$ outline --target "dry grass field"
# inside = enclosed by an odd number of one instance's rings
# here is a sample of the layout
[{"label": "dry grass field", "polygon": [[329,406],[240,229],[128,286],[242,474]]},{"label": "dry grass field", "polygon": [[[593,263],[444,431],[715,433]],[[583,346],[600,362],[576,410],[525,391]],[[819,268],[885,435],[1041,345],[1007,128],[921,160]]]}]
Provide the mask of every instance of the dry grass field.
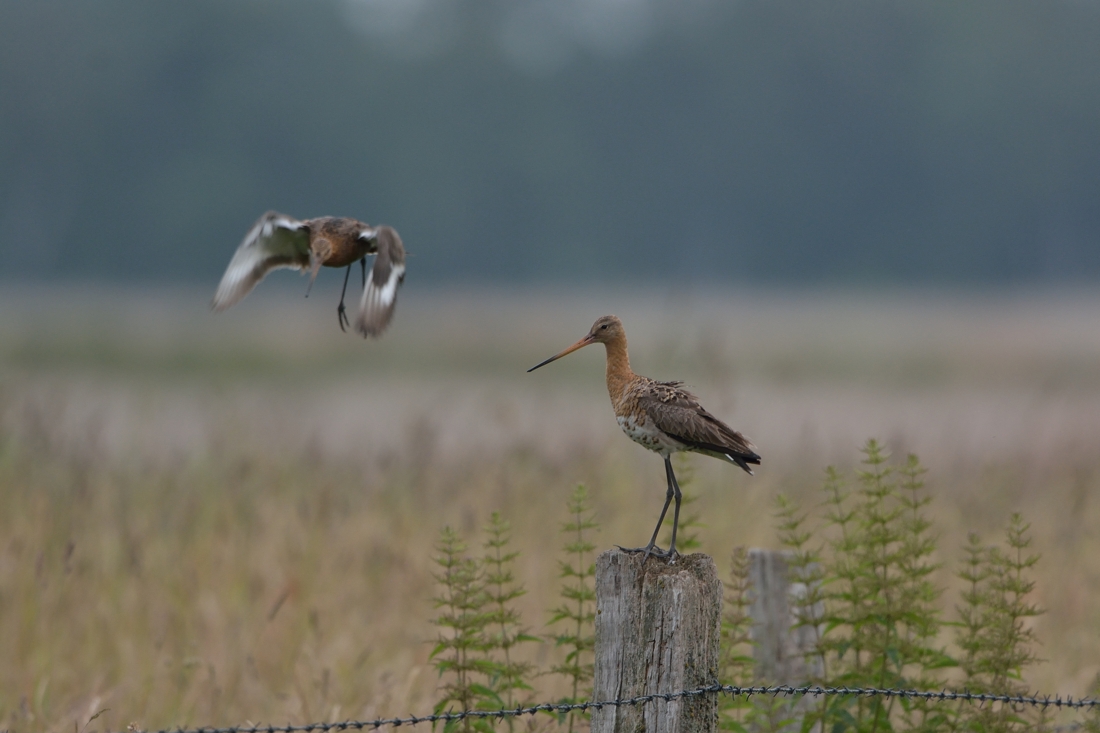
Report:
[{"label": "dry grass field", "polygon": [[[821,293],[501,292],[430,292],[409,281],[389,335],[369,344],[336,328],[334,275],[301,300],[298,280],[279,278],[224,315],[209,314],[204,291],[0,288],[0,691],[0,730],[43,731],[81,729],[96,711],[108,709],[85,730],[344,719],[428,711],[439,681],[429,663],[433,547],[441,527],[450,524],[475,544],[491,511],[498,510],[513,524],[521,577],[529,591],[520,604],[530,630],[542,634],[557,593],[558,530],[571,489],[579,482],[589,487],[601,524],[599,546],[644,544],[661,505],[665,486],[660,460],[621,436],[604,392],[602,350],[594,346],[530,375],[525,369],[581,337],[596,317],[610,311],[624,318],[635,370],[653,377],[685,379],[710,410],[753,438],[765,460],[755,478],[708,458],[693,457],[702,549],[725,567],[733,546],[776,546],[772,502],[780,491],[813,505],[827,464],[851,468],[865,439],[877,436],[898,456],[915,450],[927,466],[947,619],[958,601],[953,573],[969,530],[998,541],[1012,511],[1024,513],[1041,556],[1035,600],[1048,612],[1035,621],[1044,660],[1026,678],[1032,689],[1082,696],[1100,669],[1100,297],[1085,294]],[[561,695],[561,683],[550,676],[535,679],[539,700]],[[557,650],[548,644],[528,650],[542,669],[557,661]]]}]

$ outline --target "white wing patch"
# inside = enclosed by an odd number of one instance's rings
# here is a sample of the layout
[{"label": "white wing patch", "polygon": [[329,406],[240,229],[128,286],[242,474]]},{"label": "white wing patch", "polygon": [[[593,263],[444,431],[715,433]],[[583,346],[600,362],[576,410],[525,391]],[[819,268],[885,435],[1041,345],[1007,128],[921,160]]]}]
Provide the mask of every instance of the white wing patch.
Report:
[{"label": "white wing patch", "polygon": [[357,322],[358,330],[366,336],[377,336],[384,331],[392,317],[395,304],[397,291],[405,272],[405,264],[394,264],[386,280],[380,287],[375,284],[373,277],[369,278],[361,300],[360,316]]},{"label": "white wing patch", "polygon": [[[389,277],[385,284],[378,292],[377,299],[379,304],[383,307],[390,307],[393,303],[395,299],[398,285],[401,281],[405,272],[405,267],[402,263],[393,267]],[[373,282],[370,286],[373,287]]]},{"label": "white wing patch", "polygon": [[270,221],[265,224],[264,231],[264,236],[270,236],[275,227],[286,229],[292,231],[296,231],[306,227],[303,222],[284,217],[280,217]]}]

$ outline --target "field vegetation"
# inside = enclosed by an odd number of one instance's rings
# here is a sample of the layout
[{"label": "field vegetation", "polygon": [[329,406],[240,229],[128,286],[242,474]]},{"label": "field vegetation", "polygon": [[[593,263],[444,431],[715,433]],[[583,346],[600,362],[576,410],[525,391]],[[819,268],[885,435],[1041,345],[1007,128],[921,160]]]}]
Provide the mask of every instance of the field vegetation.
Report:
[{"label": "field vegetation", "polygon": [[[591,348],[529,376],[523,370],[576,340],[599,314],[615,312],[627,325],[635,370],[653,377],[686,379],[710,410],[753,437],[765,461],[753,479],[708,458],[691,457],[694,536],[727,572],[736,546],[783,547],[784,521],[775,518],[777,496],[819,515],[826,465],[850,473],[867,438],[877,435],[896,457],[919,453],[936,549],[928,559],[946,621],[965,621],[954,608],[967,584],[956,572],[974,531],[986,542],[1002,542],[1016,512],[1029,524],[1027,556],[1038,554],[1029,601],[1046,612],[1021,621],[1039,643],[1021,685],[1051,693],[1086,695],[1100,667],[1100,300],[1087,295],[765,294],[648,297],[622,292],[430,293],[407,287],[391,334],[370,344],[340,333],[321,281],[308,302],[273,285],[221,317],[205,313],[206,293],[5,289],[0,296],[0,563],[0,729],[94,731],[214,724],[330,720],[426,712],[446,693],[434,662],[441,529],[447,526],[480,555],[494,511],[508,524],[511,573],[526,592],[508,599],[520,618],[500,633],[540,637],[512,646],[508,662],[544,670],[570,665],[552,610],[561,606],[563,526],[577,520],[567,502],[583,482],[600,529],[591,538],[597,550],[646,540],[665,491],[659,459],[628,442],[614,425],[602,380],[602,354]],[[514,699],[556,700],[573,695],[567,676],[546,674],[510,691]],[[964,679],[958,668],[942,673],[948,683]]]}]

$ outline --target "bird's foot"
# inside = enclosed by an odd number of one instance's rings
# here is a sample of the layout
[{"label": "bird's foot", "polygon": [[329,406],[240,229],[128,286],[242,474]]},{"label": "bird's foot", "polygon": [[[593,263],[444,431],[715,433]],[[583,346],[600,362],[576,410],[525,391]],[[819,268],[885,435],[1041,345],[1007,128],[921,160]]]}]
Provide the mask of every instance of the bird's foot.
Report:
[{"label": "bird's foot", "polygon": [[663,550],[655,544],[651,544],[644,547],[634,548],[627,548],[620,546],[615,546],[622,551],[630,553],[645,553],[643,560],[643,564],[652,556],[673,561],[679,554],[675,549]]},{"label": "bird's foot", "polygon": [[338,307],[338,319],[341,330],[346,333],[346,326],[350,328],[350,322],[346,314],[346,308],[343,302],[341,301]]}]

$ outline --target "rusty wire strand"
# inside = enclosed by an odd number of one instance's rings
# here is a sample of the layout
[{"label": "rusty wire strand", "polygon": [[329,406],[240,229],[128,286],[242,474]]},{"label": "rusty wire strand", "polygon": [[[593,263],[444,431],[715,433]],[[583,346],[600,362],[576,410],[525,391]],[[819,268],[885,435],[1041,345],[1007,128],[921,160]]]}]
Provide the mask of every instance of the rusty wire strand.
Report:
[{"label": "rusty wire strand", "polygon": [[[1100,699],[1040,695],[1008,695],[946,690],[934,691],[888,688],[797,686],[786,685],[745,687],[715,684],[689,690],[667,693],[654,693],[616,700],[556,704],[550,703],[500,710],[474,710],[362,721],[321,722],[298,725],[256,725],[223,727],[173,728],[159,730],[154,733],[297,733],[376,729],[387,726],[398,727],[405,725],[457,721],[468,718],[493,719],[534,715],[540,712],[562,714],[575,711],[601,710],[606,707],[635,706],[657,701],[671,702],[679,699],[712,694],[726,694],[736,696],[766,695],[791,697],[798,696],[850,696],[916,699],[943,702],[958,701],[984,703],[996,703],[1058,709],[1100,709]],[[1080,723],[1058,728],[1072,731],[1080,728]]]}]

